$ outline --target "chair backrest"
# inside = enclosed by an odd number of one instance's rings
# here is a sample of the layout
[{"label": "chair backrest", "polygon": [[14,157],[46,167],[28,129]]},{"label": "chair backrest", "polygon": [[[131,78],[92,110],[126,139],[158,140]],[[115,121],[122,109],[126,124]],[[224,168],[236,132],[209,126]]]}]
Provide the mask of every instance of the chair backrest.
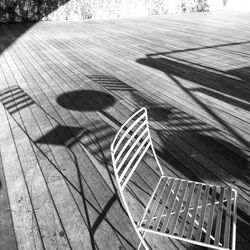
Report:
[{"label": "chair backrest", "polygon": [[117,133],[111,145],[111,153],[114,169],[115,174],[119,188],[123,191],[139,164],[142,161],[143,157],[151,147],[154,157],[161,173],[163,176],[163,172],[156,155],[155,152],[150,134],[148,122],[147,112],[146,108],[142,108],[134,113],[121,127]]}]

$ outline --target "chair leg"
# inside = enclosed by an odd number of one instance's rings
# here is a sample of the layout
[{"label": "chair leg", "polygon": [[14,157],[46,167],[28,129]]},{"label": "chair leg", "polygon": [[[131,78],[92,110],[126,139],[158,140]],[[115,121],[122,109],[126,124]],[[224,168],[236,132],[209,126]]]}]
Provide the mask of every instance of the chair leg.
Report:
[{"label": "chair leg", "polygon": [[146,250],[149,250],[149,246],[148,248],[146,241],[144,239],[145,235],[146,237],[146,233],[145,230],[141,236],[140,231],[139,233],[140,237],[139,235],[140,241],[140,243],[137,249],[140,250],[142,244]]}]

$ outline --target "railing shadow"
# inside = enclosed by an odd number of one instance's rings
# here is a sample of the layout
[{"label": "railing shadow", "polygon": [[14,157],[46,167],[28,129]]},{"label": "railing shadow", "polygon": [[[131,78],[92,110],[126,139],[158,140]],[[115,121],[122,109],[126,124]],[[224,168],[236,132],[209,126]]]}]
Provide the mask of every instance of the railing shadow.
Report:
[{"label": "railing shadow", "polygon": [[202,50],[211,49],[221,48],[225,47],[234,46],[248,44],[250,43],[250,41],[245,41],[243,42],[230,42],[214,45],[203,46],[195,47],[184,49],[178,49],[164,52],[152,53],[147,54],[148,57],[157,56],[169,56],[175,54],[183,53],[188,52],[198,51]]},{"label": "railing shadow", "polygon": [[[186,60],[182,59],[173,58],[165,56],[158,57],[153,55],[145,58],[137,59],[138,63],[163,71],[164,73],[173,77],[179,77],[191,81],[211,90],[209,93],[212,97],[214,94],[215,98],[216,98],[244,109],[246,106],[248,111],[250,106],[246,104],[242,106],[243,101],[248,102],[250,101],[250,94],[249,82],[250,78],[247,73],[243,74],[242,72],[248,72],[250,67],[245,67],[240,69],[227,71],[223,71],[219,70],[196,63],[193,63]],[[192,92],[192,89],[189,91]]]}]

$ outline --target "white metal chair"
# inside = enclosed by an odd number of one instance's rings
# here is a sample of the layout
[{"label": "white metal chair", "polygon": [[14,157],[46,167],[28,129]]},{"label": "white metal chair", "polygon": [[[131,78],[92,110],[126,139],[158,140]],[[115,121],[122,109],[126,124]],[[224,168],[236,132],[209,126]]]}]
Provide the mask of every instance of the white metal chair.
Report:
[{"label": "white metal chair", "polygon": [[[237,191],[229,187],[222,187],[203,183],[165,176],[155,152],[150,134],[146,108],[142,108],[131,116],[119,130],[114,139],[111,146],[111,153],[114,170],[120,195],[131,222],[141,241],[138,250],[142,244],[148,250],[149,246],[145,240],[145,234],[156,234],[181,240],[203,246],[216,249],[235,249],[236,233],[236,205]],[[157,184],[152,193],[145,208],[143,215],[139,222],[136,222],[132,215],[128,202],[126,200],[124,193],[127,188],[132,176],[141,163],[143,158],[149,150],[155,159],[157,167],[161,174]]]}]

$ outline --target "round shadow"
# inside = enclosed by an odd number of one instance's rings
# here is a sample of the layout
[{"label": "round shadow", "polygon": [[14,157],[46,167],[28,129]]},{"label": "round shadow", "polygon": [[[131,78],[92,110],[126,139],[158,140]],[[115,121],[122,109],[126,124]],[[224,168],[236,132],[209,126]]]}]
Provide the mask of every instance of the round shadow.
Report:
[{"label": "round shadow", "polygon": [[160,107],[156,107],[152,108],[149,108],[148,111],[149,120],[151,121],[155,121],[162,122],[167,121],[169,120],[169,116],[173,113],[172,112],[170,108]]},{"label": "round shadow", "polygon": [[114,104],[116,100],[115,99],[112,95],[100,91],[84,90],[76,90],[78,91],[66,92],[58,96],[56,100],[58,104],[67,109],[81,111],[100,111]]}]

